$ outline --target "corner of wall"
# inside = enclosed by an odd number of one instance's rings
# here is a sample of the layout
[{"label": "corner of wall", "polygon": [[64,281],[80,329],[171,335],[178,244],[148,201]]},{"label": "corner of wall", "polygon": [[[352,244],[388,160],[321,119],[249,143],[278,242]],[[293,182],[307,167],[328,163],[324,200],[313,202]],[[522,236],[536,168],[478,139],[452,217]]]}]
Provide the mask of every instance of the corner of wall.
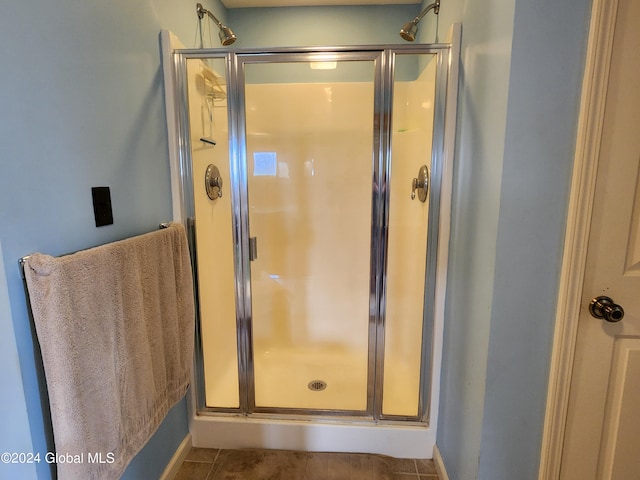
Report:
[{"label": "corner of wall", "polygon": [[438,22],[438,39],[445,39],[453,23],[463,24],[460,84],[452,208],[452,219],[444,335],[440,406],[437,442],[440,453],[453,477],[462,480],[471,480],[477,477],[482,433],[495,269],[508,98],[510,85],[511,45],[515,0],[490,0],[480,5],[459,0],[448,0],[441,5]]},{"label": "corner of wall", "polygon": [[[2,245],[0,241],[0,330],[2,334],[0,338],[0,386],[0,412],[2,412],[2,418],[0,422],[3,426],[0,433],[0,452],[10,452],[21,453],[34,452],[30,429],[25,396],[23,388],[21,371],[10,308],[10,302],[5,272]],[[10,464],[3,461],[0,465],[0,478],[37,479],[36,464]]]},{"label": "corner of wall", "polygon": [[449,476],[447,472],[445,464],[437,444],[435,444],[433,452],[433,458],[439,480],[449,480]]},{"label": "corner of wall", "polygon": [[160,480],[173,480],[176,476],[182,464],[183,463],[192,447],[192,438],[190,433],[188,433],[177,449],[160,477]]}]

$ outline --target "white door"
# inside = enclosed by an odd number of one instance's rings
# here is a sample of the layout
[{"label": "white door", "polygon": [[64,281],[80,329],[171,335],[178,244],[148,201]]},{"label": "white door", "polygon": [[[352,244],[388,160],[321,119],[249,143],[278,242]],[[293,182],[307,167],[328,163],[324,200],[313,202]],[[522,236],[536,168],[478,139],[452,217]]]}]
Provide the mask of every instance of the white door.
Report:
[{"label": "white door", "polygon": [[[597,178],[595,199],[589,243],[576,350],[561,471],[561,480],[640,480],[640,164],[640,90],[638,82],[640,77],[640,0],[620,0],[617,17],[610,76],[606,101],[603,136]],[[624,318],[617,322],[594,318],[589,309],[591,298],[605,295],[624,308]]]}]

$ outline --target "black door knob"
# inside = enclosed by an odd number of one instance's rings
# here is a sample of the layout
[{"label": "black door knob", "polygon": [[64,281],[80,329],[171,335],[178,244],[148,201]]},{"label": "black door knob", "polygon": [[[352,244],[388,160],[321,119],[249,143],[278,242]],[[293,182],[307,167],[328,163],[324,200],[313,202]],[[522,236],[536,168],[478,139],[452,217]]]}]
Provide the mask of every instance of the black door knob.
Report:
[{"label": "black door knob", "polygon": [[624,315],[624,309],[613,301],[610,297],[604,296],[598,296],[600,297],[593,298],[590,303],[589,308],[591,315],[599,319],[604,319],[609,322],[617,322],[623,319]]}]

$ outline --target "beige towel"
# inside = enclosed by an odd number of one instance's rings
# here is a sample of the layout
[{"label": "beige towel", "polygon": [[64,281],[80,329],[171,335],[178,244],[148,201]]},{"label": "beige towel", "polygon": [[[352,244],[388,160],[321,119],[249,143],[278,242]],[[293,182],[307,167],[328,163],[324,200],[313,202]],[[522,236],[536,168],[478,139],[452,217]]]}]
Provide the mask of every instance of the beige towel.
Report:
[{"label": "beige towel", "polygon": [[56,451],[59,461],[57,467],[60,480],[117,479],[156,430],[170,408],[182,398],[188,386],[193,355],[194,313],[192,277],[185,231],[182,225],[173,224],[166,229],[57,258],[40,254],[30,256],[25,265],[25,274],[38,338],[41,348],[50,401]]}]

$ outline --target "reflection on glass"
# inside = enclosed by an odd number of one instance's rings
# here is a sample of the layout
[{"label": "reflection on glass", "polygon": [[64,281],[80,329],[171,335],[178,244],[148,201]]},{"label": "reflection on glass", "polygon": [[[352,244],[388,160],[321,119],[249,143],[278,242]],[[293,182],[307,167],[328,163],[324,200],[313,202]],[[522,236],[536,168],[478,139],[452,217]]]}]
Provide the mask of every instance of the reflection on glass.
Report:
[{"label": "reflection on glass", "polygon": [[308,62],[296,64],[251,64],[246,66],[246,108],[247,154],[248,183],[250,236],[258,238],[258,257],[251,264],[252,323],[256,406],[363,411],[367,406],[367,384],[372,161],[373,155],[373,62],[339,62],[335,70],[311,70]]},{"label": "reflection on glass", "polygon": [[426,164],[431,170],[432,132],[433,128],[436,62],[433,55],[396,55],[392,131],[392,155],[387,272],[383,400],[382,413],[388,415],[418,416],[418,412],[426,257],[427,251],[427,226],[430,202],[421,203],[417,197],[411,201],[412,178],[416,177],[421,166]]},{"label": "reflection on glass", "polygon": [[229,170],[226,86],[224,75],[225,67],[223,59],[189,59],[187,63],[189,114],[196,227],[197,258],[200,316],[205,384],[205,402],[208,407],[239,408],[238,365],[236,327],[233,233],[230,194],[214,200],[209,199],[204,188],[205,173],[208,165],[212,163],[219,169],[224,185],[230,185]]},{"label": "reflection on glass", "polygon": [[277,152],[254,152],[253,155],[254,164],[253,173],[254,176],[261,176],[265,175],[270,176],[275,176],[277,171]]}]

